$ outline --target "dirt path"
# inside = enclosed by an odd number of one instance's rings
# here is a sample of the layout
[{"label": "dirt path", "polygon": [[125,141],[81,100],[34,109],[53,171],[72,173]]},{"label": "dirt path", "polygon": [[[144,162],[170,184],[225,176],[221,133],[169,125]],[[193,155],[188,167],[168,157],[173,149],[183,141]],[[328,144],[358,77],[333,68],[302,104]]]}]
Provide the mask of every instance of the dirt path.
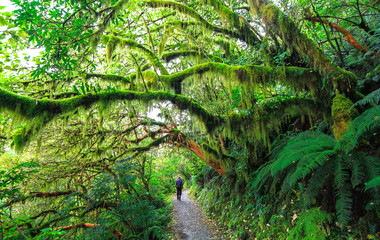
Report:
[{"label": "dirt path", "polygon": [[207,240],[224,239],[220,233],[216,228],[215,224],[211,222],[203,212],[198,204],[189,197],[189,190],[184,190],[182,194],[182,201],[178,201],[175,194],[173,197],[173,208],[174,214],[173,224],[172,228],[175,233],[175,240]]}]

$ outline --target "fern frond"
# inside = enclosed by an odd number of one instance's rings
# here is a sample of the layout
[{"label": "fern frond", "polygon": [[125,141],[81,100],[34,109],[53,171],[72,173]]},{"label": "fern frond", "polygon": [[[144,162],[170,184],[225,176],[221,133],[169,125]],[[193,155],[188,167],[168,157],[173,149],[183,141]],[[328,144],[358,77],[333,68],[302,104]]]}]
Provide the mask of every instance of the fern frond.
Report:
[{"label": "fern frond", "polygon": [[351,169],[351,182],[354,188],[360,184],[362,184],[365,177],[365,173],[366,171],[363,164],[363,161],[367,161],[364,159],[367,157],[365,153],[361,152],[355,152],[348,154],[348,155],[345,162],[346,162],[347,166]]},{"label": "fern frond", "polygon": [[352,121],[346,132],[340,139],[337,145],[336,149],[347,153],[353,150],[356,146],[360,138],[364,136],[370,136],[374,134],[377,134],[380,127],[380,106],[376,106],[367,110],[360,115]]},{"label": "fern frond", "polygon": [[272,173],[273,176],[291,165],[296,163],[304,158],[308,158],[308,155],[334,148],[336,143],[335,139],[327,135],[320,132],[315,132],[307,131],[300,134],[296,136],[291,138],[288,143],[279,154],[278,157],[273,164]]},{"label": "fern frond", "polygon": [[370,93],[362,99],[356,102],[353,106],[353,107],[358,106],[363,106],[367,104],[372,103],[379,104],[380,100],[380,88]]},{"label": "fern frond", "polygon": [[347,166],[344,166],[344,160],[340,157],[334,161],[335,165],[334,172],[334,185],[335,189],[339,189],[343,187],[347,181],[349,175],[347,171]]},{"label": "fern frond", "polygon": [[250,184],[252,188],[256,191],[262,190],[265,185],[268,184],[269,180],[272,179],[273,179],[271,173],[272,164],[268,163],[258,169],[255,174],[254,181]]},{"label": "fern frond", "polygon": [[325,163],[325,162],[330,160],[336,154],[335,150],[324,150],[326,151],[313,153],[308,155],[303,159],[302,164],[301,162],[297,165],[297,169],[291,177],[289,184],[292,186],[302,178],[303,178],[310,173],[314,171],[319,167]]},{"label": "fern frond", "polygon": [[349,220],[351,220],[352,199],[352,194],[351,189],[352,191],[352,187],[349,183],[345,183],[341,188],[337,188],[336,191],[336,206],[337,218],[338,222],[342,225],[340,226],[343,227],[347,224]]},{"label": "fern frond", "polygon": [[380,175],[380,159],[377,157],[371,156],[367,156],[361,160],[364,166],[366,179],[368,180],[376,177]]},{"label": "fern frond", "polygon": [[313,208],[305,212],[303,212],[298,215],[298,220],[295,227],[289,231],[289,239],[302,239],[321,240],[325,239],[329,234],[327,230],[324,226],[330,224],[332,221],[332,217],[328,213],[317,208]]},{"label": "fern frond", "polygon": [[379,188],[380,190],[380,176],[376,176],[378,177],[375,177],[366,183],[365,184],[365,190],[371,190],[369,189]]},{"label": "fern frond", "polygon": [[308,185],[305,189],[303,196],[303,203],[305,208],[308,208],[313,202],[313,200],[317,198],[320,194],[320,190],[323,186],[329,179],[328,175],[333,171],[334,167],[334,166],[333,162],[329,161],[324,165],[318,168],[308,181]]}]

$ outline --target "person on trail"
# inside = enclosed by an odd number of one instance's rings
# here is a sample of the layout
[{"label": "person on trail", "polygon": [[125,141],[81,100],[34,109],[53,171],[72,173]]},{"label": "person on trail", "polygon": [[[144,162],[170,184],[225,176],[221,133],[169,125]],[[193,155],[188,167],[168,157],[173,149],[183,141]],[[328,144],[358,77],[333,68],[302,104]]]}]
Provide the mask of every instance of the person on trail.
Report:
[{"label": "person on trail", "polygon": [[179,176],[178,179],[176,181],[177,197],[178,200],[181,200],[182,191],[183,187],[183,182],[181,178]]}]

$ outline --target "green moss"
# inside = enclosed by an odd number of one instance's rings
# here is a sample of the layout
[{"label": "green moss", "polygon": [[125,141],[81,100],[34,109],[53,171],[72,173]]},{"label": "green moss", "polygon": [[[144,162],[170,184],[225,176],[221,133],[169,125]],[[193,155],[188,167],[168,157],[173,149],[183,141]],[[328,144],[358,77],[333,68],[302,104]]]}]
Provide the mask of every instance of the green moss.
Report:
[{"label": "green moss", "polygon": [[82,95],[62,100],[47,100],[49,99],[38,100],[24,96],[19,96],[13,93],[0,88],[0,109],[6,109],[9,111],[16,112],[21,116],[28,118],[33,118],[42,117],[44,121],[40,124],[45,124],[55,116],[61,115],[61,114],[73,111],[80,107],[84,107],[87,108],[98,102],[107,103],[123,100],[131,101],[132,100],[139,100],[143,102],[148,103],[155,101],[169,101],[179,108],[181,110],[188,110],[193,115],[199,118],[209,130],[213,129],[219,125],[221,119],[211,114],[202,106],[191,99],[183,96],[170,93],[165,91],[147,92],[121,91],[117,90],[105,92],[101,92],[97,94],[90,94]]},{"label": "green moss", "polygon": [[[188,50],[184,50],[186,51],[177,51],[165,53],[164,52],[161,58],[168,62],[176,58],[181,57],[192,56],[196,56],[205,57],[203,53],[202,55],[199,51]],[[220,58],[216,56],[212,55],[207,55],[207,59],[208,58],[215,62],[222,62],[224,61]]]},{"label": "green moss", "polygon": [[[212,24],[202,17],[198,12],[191,8],[181,3],[176,2],[172,1],[152,0],[150,1],[144,1],[144,2],[148,7],[155,8],[170,8],[174,10],[187,15],[193,18],[205,29],[212,30],[212,31],[221,33],[226,34],[233,37],[238,38],[249,43],[252,43],[251,39],[253,38],[251,36],[247,37],[247,34],[252,33],[252,31],[245,31],[247,30],[241,31],[233,31],[229,29],[231,28],[226,28],[218,27]],[[186,25],[181,25],[184,26]]]},{"label": "green moss", "polygon": [[354,118],[358,116],[358,111],[354,108],[350,108],[353,104],[353,102],[341,94],[337,94],[334,98],[333,100],[332,111],[332,117],[334,122],[333,127],[333,132],[336,139],[339,140],[343,135],[346,131],[351,122]]},{"label": "green moss", "polygon": [[302,34],[296,26],[292,19],[291,19],[286,15],[274,4],[269,1],[258,1],[250,0],[249,2],[252,9],[254,9],[259,16],[261,16],[266,25],[267,28],[281,38],[290,51],[297,51],[297,53],[305,59],[310,60],[315,70],[324,76],[325,82],[342,92],[349,92],[357,85],[357,78],[355,75],[336,66],[329,57],[325,55],[323,51],[317,46],[313,40]]},{"label": "green moss", "polygon": [[85,79],[96,78],[100,78],[100,79],[112,82],[130,83],[131,80],[129,79],[137,77],[134,75],[136,74],[131,74],[131,75],[127,77],[123,77],[118,75],[110,74],[98,74],[88,73],[86,74],[85,75]]},{"label": "green moss", "polygon": [[221,17],[224,23],[233,27],[237,29],[239,33],[244,33],[244,41],[245,41],[250,44],[254,43],[255,44],[260,42],[259,38],[256,35],[251,29],[250,25],[244,21],[242,21],[238,14],[234,12],[224,5],[221,1],[217,0],[206,0],[206,3],[214,7],[214,9]]},{"label": "green moss", "polygon": [[128,39],[124,39],[119,37],[115,37],[106,35],[103,35],[101,40],[107,44],[110,40],[114,41],[116,45],[124,47],[125,46],[127,46],[133,50],[138,52],[144,54],[145,56],[151,64],[160,70],[161,74],[165,74],[165,75],[169,74],[165,67],[161,63],[158,58],[153,52],[146,48],[142,45],[132,40]]}]

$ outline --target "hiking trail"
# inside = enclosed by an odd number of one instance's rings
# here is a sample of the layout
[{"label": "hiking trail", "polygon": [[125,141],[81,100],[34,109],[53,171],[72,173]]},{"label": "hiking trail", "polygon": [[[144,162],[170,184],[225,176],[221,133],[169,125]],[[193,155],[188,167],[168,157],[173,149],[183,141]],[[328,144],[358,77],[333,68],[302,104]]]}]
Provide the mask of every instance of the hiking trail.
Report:
[{"label": "hiking trail", "polygon": [[173,225],[171,226],[176,237],[170,239],[181,240],[206,240],[225,239],[222,235],[217,228],[215,223],[210,220],[202,210],[200,205],[193,200],[189,197],[189,190],[183,190],[182,195],[181,201],[177,200],[176,194],[173,197]]}]

